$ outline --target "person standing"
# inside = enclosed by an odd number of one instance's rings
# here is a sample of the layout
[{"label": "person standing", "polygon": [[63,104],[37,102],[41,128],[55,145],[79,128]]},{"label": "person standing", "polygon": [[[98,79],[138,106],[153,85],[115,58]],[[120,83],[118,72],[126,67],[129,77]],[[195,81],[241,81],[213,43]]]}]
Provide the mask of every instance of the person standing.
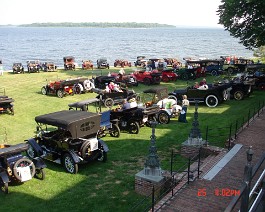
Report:
[{"label": "person standing", "polygon": [[180,122],[187,123],[186,117],[187,109],[188,105],[189,107],[189,100],[187,99],[187,95],[183,95],[182,105],[182,109],[180,113],[178,121]]}]

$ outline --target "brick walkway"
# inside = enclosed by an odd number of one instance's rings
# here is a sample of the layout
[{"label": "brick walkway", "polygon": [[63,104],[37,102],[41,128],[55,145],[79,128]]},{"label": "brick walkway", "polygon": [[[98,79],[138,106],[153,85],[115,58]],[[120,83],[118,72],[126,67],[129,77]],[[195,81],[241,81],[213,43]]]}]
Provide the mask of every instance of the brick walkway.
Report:
[{"label": "brick walkway", "polygon": [[[192,212],[199,211],[208,212],[224,211],[234,196],[216,195],[216,190],[221,194],[223,189],[238,191],[240,188],[242,183],[245,165],[247,161],[246,158],[246,152],[249,146],[251,146],[254,152],[253,159],[253,165],[255,165],[260,157],[265,152],[265,112],[264,112],[251,122],[249,126],[242,130],[235,141],[235,144],[241,144],[243,145],[237,153],[215,177],[211,180],[199,179],[193,182],[188,185],[176,195],[169,200],[159,211],[171,212]],[[156,208],[163,203],[163,199],[157,204]],[[264,170],[265,165],[261,166]]]}]

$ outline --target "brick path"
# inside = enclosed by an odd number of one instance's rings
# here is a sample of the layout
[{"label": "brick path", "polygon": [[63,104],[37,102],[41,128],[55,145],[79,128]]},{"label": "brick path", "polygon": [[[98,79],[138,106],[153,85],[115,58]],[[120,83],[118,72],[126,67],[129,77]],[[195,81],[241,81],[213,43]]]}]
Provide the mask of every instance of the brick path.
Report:
[{"label": "brick path", "polygon": [[[159,211],[172,212],[187,212],[204,211],[202,212],[210,211],[208,212],[224,211],[234,196],[228,196],[216,195],[215,190],[219,189],[220,193],[224,189],[235,190],[239,190],[241,186],[243,178],[244,170],[245,165],[247,161],[246,158],[246,152],[249,146],[251,146],[254,152],[253,159],[253,165],[255,165],[260,157],[265,151],[265,112],[263,112],[255,119],[251,122],[249,126],[242,130],[235,141],[236,144],[242,144],[243,146],[238,152],[226,165],[211,181],[203,179],[199,179],[193,182],[188,185],[176,195],[169,200]],[[166,199],[162,199],[156,206],[156,208],[163,203]],[[198,195],[198,191],[203,191],[199,197]],[[263,164],[262,168],[264,169],[265,165]],[[238,210],[239,203],[237,207]]]}]

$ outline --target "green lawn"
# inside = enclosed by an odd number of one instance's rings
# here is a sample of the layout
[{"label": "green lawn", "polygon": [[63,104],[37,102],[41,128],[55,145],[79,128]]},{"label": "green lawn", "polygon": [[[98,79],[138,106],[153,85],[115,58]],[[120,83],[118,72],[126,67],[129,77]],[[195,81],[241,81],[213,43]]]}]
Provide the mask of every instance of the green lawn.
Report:
[{"label": "green lawn", "polygon": [[[109,136],[102,138],[109,145],[108,161],[104,163],[95,162],[80,166],[78,174],[74,175],[65,172],[62,166],[50,162],[46,162],[48,168],[45,169],[46,173],[46,179],[42,181],[34,179],[19,185],[17,184],[10,184],[9,190],[11,194],[5,195],[0,192],[0,199],[1,211],[115,211],[128,211],[132,205],[140,196],[134,192],[134,177],[137,172],[143,169],[150,142],[151,129],[147,127],[142,127],[138,135],[124,133],[118,138],[113,138]],[[11,73],[5,73],[4,76],[0,76],[0,87],[5,87],[7,95],[15,100],[15,115],[0,114],[0,134],[2,134],[0,144],[4,142],[5,136],[2,135],[6,133],[6,139],[8,144],[14,144],[23,142],[34,135],[36,126],[34,119],[35,116],[61,110],[68,110],[68,104],[96,96],[96,94],[90,93],[65,97],[61,99],[55,96],[45,96],[40,93],[41,87],[46,84],[46,80],[73,78],[79,76],[88,76],[97,75],[102,72],[106,74],[109,70],[104,70],[84,71],[80,70],[74,71],[65,71],[59,70],[58,72],[22,74],[15,75]],[[215,108],[209,108],[203,104],[199,105],[199,119],[202,135],[205,136],[206,126],[215,127],[226,127],[238,120],[246,120],[250,108],[253,111],[254,104],[257,109],[259,102],[263,102],[265,98],[264,92],[260,91],[255,91],[250,97],[238,102],[233,100],[225,102]],[[194,104],[188,108],[188,124],[180,123],[176,119],[172,119],[168,125],[158,125],[156,129],[158,155],[161,161],[161,165],[162,169],[169,169],[169,160],[172,149],[177,150],[180,144],[186,140],[189,134],[192,124],[194,109]],[[180,80],[174,83],[162,84],[168,86],[170,92],[177,87],[186,87],[186,82]],[[133,88],[136,92],[140,92],[146,88],[143,84]],[[212,81],[213,77],[207,77],[208,82]],[[116,71],[119,69],[113,69],[109,71]]]}]

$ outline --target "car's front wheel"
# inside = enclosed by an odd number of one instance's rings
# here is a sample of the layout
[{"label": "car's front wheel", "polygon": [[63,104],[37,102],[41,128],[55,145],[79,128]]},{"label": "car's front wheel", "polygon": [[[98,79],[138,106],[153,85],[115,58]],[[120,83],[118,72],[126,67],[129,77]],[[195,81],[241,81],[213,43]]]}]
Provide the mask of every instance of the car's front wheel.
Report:
[{"label": "car's front wheel", "polygon": [[235,91],[233,96],[235,100],[242,100],[244,98],[244,94],[243,91],[239,90],[237,91]]},{"label": "car's front wheel", "polygon": [[216,107],[217,106],[219,102],[218,98],[214,95],[209,95],[207,96],[205,101],[207,106],[210,107]]},{"label": "car's front wheel", "polygon": [[110,131],[110,135],[113,137],[119,137],[120,135],[120,127],[119,129],[118,125],[114,124],[113,123],[112,128]]},{"label": "car's front wheel", "polygon": [[212,76],[217,76],[218,74],[217,70],[212,70],[211,73]]},{"label": "car's front wheel", "polygon": [[168,124],[170,120],[170,118],[169,114],[165,111],[160,111],[157,118],[159,123],[164,124]]},{"label": "car's front wheel", "polygon": [[4,183],[0,177],[0,185],[1,191],[5,193],[6,194],[8,194],[8,183],[6,182]]},{"label": "car's front wheel", "polygon": [[113,106],[114,104],[114,103],[113,99],[109,98],[107,98],[104,103],[105,107],[109,107],[109,108]]},{"label": "car's front wheel", "polygon": [[143,80],[143,84],[148,85],[148,87],[151,83],[151,80],[148,78],[144,78]]},{"label": "car's front wheel", "polygon": [[35,177],[38,179],[43,180],[45,179],[46,175],[44,170],[42,169],[36,169]]},{"label": "car's front wheel", "polygon": [[57,90],[57,95],[59,98],[63,98],[64,94],[64,93],[62,89],[58,89],[60,90]]},{"label": "car's front wheel", "polygon": [[78,171],[78,164],[74,162],[74,160],[72,156],[68,153],[65,153],[63,156],[62,162],[63,160],[63,165],[66,171],[72,174],[76,174]]}]

